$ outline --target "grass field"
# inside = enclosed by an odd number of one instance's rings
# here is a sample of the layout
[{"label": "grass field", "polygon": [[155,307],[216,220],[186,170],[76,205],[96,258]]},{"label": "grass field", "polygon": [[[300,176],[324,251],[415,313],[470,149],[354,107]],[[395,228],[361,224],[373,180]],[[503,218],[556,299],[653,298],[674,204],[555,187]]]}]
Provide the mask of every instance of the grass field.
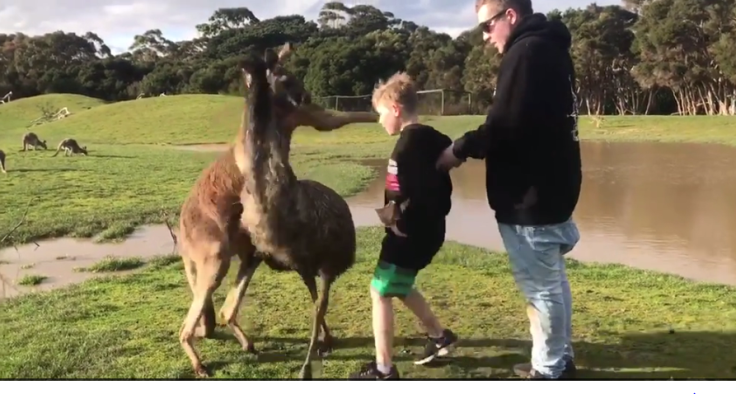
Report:
[{"label": "grass field", "polygon": [[[52,95],[0,105],[0,148],[7,153],[8,174],[0,177],[0,229],[11,229],[33,197],[27,221],[4,245],[59,235],[90,236],[113,239],[137,225],[162,221],[161,209],[175,214],[199,173],[218,154],[178,150],[169,145],[231,142],[238,124],[241,99],[221,96],[171,96],[108,105],[80,96]],[[190,377],[190,364],[179,347],[177,333],[191,298],[178,259],[153,260],[139,275],[92,280],[70,288],[5,301],[0,311],[0,341],[5,355],[0,358],[0,378]],[[736,294],[731,287],[694,284],[677,278],[615,266],[572,264],[570,271],[576,305],[575,330],[579,363],[587,377],[658,378],[736,377],[736,357],[729,350],[736,334]],[[508,377],[512,365],[528,358],[528,330],[522,302],[510,277],[504,255],[450,243],[420,281],[441,317],[465,339],[453,363],[436,368],[414,368],[408,354],[398,354],[403,346],[419,351],[414,323],[403,310],[396,319],[400,337],[396,348],[404,377]],[[263,353],[257,357],[242,353],[228,330],[221,330],[221,339],[198,342],[203,357],[220,378],[295,378],[305,353],[312,311],[307,292],[294,274],[276,274],[263,267],[252,284],[240,319]],[[374,125],[354,125],[329,134],[306,129],[296,131],[293,161],[300,175],[322,181],[345,196],[359,192],[374,174],[354,161],[359,158],[387,156],[394,141]],[[359,264],[335,285],[328,320],[340,341],[324,365],[324,378],[341,378],[373,354],[370,332],[370,302],[365,296],[380,237],[374,228],[359,231]],[[581,118],[581,135],[589,139],[712,142],[736,145],[733,117],[669,117],[608,117],[596,129],[590,119]],[[65,137],[73,137],[90,149],[90,157],[50,157],[53,151],[18,153],[25,124],[41,115],[33,101],[47,100],[53,108],[70,107],[72,117],[33,128],[52,147]],[[427,122],[454,137],[482,122],[482,117],[427,118]],[[221,302],[229,282],[216,295]]]}]

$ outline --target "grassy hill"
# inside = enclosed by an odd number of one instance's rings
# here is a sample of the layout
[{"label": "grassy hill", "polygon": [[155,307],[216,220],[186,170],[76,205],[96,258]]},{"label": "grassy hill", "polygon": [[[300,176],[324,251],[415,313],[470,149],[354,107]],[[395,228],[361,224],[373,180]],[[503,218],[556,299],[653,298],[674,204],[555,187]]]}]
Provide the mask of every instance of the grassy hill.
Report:
[{"label": "grassy hill", "polygon": [[85,143],[94,144],[164,143],[181,144],[203,142],[223,142],[230,141],[239,123],[242,98],[215,95],[181,95],[175,96],[146,98],[107,105],[65,120],[36,127],[37,133],[53,138],[73,137]]},{"label": "grassy hill", "polygon": [[47,107],[51,110],[55,112],[65,107],[71,112],[71,119],[83,111],[103,105],[105,102],[101,100],[85,96],[72,94],[51,94],[16,100],[6,104],[0,105],[0,138],[5,137],[8,132],[27,127],[34,120],[42,116],[41,108]]},{"label": "grassy hill", "polygon": [[[183,95],[147,98],[105,105],[99,100],[77,95],[55,94],[19,100],[0,106],[0,147],[9,144],[16,144],[28,123],[40,115],[39,107],[48,103],[54,108],[68,107],[74,114],[68,118],[35,127],[34,131],[54,145],[63,138],[74,137],[84,144],[165,144],[230,143],[239,124],[243,103],[242,97],[216,95]],[[711,142],[730,143],[736,140],[736,117],[629,116],[625,117],[603,117],[600,123],[584,115],[580,120],[581,137],[591,139]],[[386,141],[386,134],[376,124],[346,127],[334,133],[320,133],[310,128],[304,128],[295,134],[295,145],[344,145],[381,143]],[[427,116],[424,120],[453,137],[475,128],[484,121],[484,116],[457,116],[447,117]]]}]

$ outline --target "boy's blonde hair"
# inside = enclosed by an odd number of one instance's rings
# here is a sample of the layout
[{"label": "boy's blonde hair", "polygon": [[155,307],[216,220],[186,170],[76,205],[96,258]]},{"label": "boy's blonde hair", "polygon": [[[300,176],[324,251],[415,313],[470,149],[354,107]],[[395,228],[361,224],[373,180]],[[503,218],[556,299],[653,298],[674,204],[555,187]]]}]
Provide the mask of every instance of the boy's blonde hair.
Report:
[{"label": "boy's blonde hair", "polygon": [[377,109],[380,105],[387,104],[398,104],[407,114],[412,115],[416,113],[418,104],[417,90],[415,84],[407,73],[403,72],[398,72],[386,81],[380,81],[374,90],[372,98],[372,106]]}]

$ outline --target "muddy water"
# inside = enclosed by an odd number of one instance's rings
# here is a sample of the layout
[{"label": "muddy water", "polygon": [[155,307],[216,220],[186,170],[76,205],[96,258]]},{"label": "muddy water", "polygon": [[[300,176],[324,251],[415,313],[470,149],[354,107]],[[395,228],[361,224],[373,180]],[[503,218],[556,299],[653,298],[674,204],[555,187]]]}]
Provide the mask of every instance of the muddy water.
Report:
[{"label": "muddy water", "polygon": [[[581,232],[581,241],[569,256],[586,261],[617,262],[640,268],[676,274],[700,281],[736,284],[736,173],[736,149],[718,145],[646,143],[617,143],[583,142],[582,147],[584,178],[580,201],[574,216]],[[453,207],[448,220],[448,238],[460,242],[502,251],[502,244],[493,214],[486,202],[483,162],[471,160],[451,173],[454,185]],[[381,205],[386,161],[373,161],[381,175],[363,194],[349,200],[361,222],[371,220],[370,224],[379,224],[372,209]]]},{"label": "muddy water", "polygon": [[[584,142],[583,146],[584,179],[580,202],[574,215],[581,232],[581,242],[569,256],[585,261],[619,262],[635,267],[677,274],[696,280],[736,285],[736,153],[736,149],[715,145],[644,143],[614,143]],[[7,280],[15,282],[26,274],[37,274],[50,277],[47,281],[32,290],[45,290],[79,282],[95,274],[73,272],[74,267],[86,267],[110,255],[121,257],[139,256],[144,258],[172,252],[174,245],[166,226],[150,226],[138,230],[123,244],[97,244],[87,240],[64,239],[50,240],[20,247],[0,250],[0,260],[11,264],[0,264],[0,274]],[[496,250],[503,250],[493,214],[486,202],[483,161],[471,161],[451,172],[454,185],[453,208],[448,219],[448,239]],[[382,204],[386,160],[373,160],[366,163],[376,167],[380,175],[363,193],[348,199],[357,226],[379,225],[374,209]],[[0,298],[15,295],[19,291],[0,283]],[[18,286],[20,292],[30,291]]]},{"label": "muddy water", "polygon": [[[38,242],[38,246],[34,244],[20,246],[16,249],[8,248],[0,250],[0,260],[9,264],[0,264],[0,275],[13,285],[0,283],[0,298],[13,296],[31,291],[44,291],[76,283],[101,274],[86,273],[73,271],[78,267],[88,267],[108,256],[125,257],[150,257],[172,253],[174,244],[167,227],[162,225],[143,227],[132,234],[125,242],[97,244],[90,240],[65,238],[54,239]],[[30,288],[16,285],[17,281],[26,275],[42,275],[48,277],[41,285]]]}]

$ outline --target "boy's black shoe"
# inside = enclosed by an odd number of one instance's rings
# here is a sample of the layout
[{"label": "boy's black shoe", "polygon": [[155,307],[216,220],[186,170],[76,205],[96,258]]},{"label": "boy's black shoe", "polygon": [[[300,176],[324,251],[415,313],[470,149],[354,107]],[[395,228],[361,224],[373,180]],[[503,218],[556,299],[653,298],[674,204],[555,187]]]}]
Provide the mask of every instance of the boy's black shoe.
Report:
[{"label": "boy's black shoe", "polygon": [[451,353],[458,338],[450,329],[444,329],[441,337],[437,338],[428,337],[428,342],[423,352],[418,359],[414,361],[415,365],[423,365],[429,363],[437,357],[442,357]]},{"label": "boy's black shoe", "polygon": [[349,376],[349,380],[399,380],[400,376],[397,369],[393,364],[388,374],[384,374],[380,372],[377,368],[376,362],[374,361],[365,365],[357,372]]},{"label": "boy's black shoe", "polygon": [[[515,364],[513,369],[515,374],[520,377],[525,379],[538,380],[549,380],[532,368],[531,363]],[[555,380],[566,380],[575,379],[577,369],[572,359],[566,361],[565,369],[564,369],[562,374]]]}]

